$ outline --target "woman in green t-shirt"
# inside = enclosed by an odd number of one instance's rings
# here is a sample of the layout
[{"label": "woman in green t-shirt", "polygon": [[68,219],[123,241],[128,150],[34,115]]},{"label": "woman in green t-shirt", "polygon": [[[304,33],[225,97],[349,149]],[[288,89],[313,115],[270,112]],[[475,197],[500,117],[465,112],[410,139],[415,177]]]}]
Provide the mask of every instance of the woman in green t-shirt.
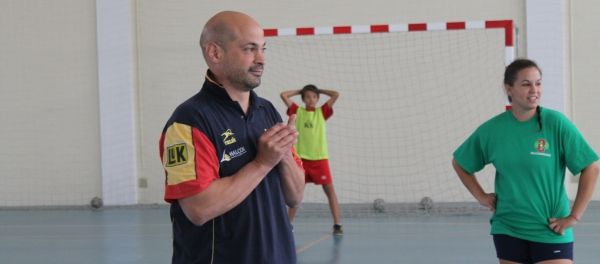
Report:
[{"label": "woman in green t-shirt", "polygon": [[[592,196],[599,170],[596,163],[598,156],[585,140],[575,126],[562,113],[539,106],[542,90],[542,72],[535,62],[527,59],[518,59],[507,66],[504,76],[504,85],[510,104],[510,110],[493,117],[478,127],[454,153],[453,166],[461,181],[476,199],[481,204],[494,212],[491,218],[491,230],[500,264],[515,263],[573,263],[573,237],[572,228],[581,218]],[[474,175],[488,164],[492,164],[496,168],[494,191],[489,193],[484,190]],[[573,175],[581,174],[575,200],[571,208],[565,189],[565,174],[567,167]]]}]

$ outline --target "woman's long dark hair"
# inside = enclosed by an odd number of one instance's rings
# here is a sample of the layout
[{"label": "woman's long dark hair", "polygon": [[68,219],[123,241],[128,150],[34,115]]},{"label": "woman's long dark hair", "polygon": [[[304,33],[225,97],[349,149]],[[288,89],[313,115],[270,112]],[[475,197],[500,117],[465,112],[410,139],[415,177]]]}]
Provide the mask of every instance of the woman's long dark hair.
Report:
[{"label": "woman's long dark hair", "polygon": [[[506,67],[504,75],[504,85],[514,86],[514,82],[516,81],[518,73],[522,70],[528,68],[534,67],[538,70],[541,77],[542,71],[538,66],[533,60],[525,59],[516,59],[510,64]],[[542,130],[541,113],[541,107],[538,105],[536,108],[537,119],[540,130]],[[512,102],[512,99],[509,95],[508,98],[509,102]]]}]

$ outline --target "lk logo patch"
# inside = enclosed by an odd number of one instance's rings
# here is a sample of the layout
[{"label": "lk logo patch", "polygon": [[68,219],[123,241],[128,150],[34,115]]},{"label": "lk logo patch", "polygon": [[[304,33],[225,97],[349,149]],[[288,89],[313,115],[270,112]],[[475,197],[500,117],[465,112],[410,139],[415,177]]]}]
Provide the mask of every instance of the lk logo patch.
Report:
[{"label": "lk logo patch", "polygon": [[167,158],[166,165],[167,167],[171,167],[187,163],[188,159],[188,155],[187,146],[185,143],[180,143],[182,144],[178,144],[167,147]]}]

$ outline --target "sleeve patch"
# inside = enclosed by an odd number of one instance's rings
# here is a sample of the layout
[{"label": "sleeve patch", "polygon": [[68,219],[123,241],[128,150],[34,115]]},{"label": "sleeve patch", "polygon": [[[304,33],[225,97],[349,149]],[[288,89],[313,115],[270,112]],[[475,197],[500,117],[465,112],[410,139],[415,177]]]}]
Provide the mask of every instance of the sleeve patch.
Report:
[{"label": "sleeve patch", "polygon": [[183,143],[180,144],[173,145],[167,147],[167,159],[165,163],[166,168],[167,167],[171,167],[181,165],[187,163],[189,155],[188,154],[187,145]]},{"label": "sleeve patch", "polygon": [[161,157],[166,176],[165,189],[165,201],[170,202],[196,194],[206,189],[210,183],[219,178],[219,163],[215,148],[212,142],[202,131],[188,125],[177,123],[173,123],[166,130],[161,138],[160,143]]},{"label": "sleeve patch", "polygon": [[195,152],[192,135],[192,129],[190,126],[178,123],[174,123],[166,130],[165,134],[163,160],[163,164],[167,174],[167,184],[172,185],[196,179],[195,160],[190,158]]}]

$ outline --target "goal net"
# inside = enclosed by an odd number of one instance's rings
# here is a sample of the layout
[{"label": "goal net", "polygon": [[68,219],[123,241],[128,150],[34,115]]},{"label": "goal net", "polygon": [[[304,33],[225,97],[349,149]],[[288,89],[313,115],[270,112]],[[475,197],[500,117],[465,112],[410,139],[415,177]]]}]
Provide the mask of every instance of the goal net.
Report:
[{"label": "goal net", "polygon": [[[388,214],[425,211],[430,212],[461,212],[481,209],[457,177],[451,165],[452,153],[467,136],[481,123],[504,110],[506,99],[502,86],[502,79],[506,61],[510,60],[511,49],[507,38],[512,38],[512,22],[500,20],[501,27],[487,27],[491,22],[482,22],[480,27],[469,28],[469,21],[454,31],[451,23],[431,24],[386,25],[362,27],[267,29],[267,57],[266,70],[259,94],[272,100],[285,119],[285,106],[278,97],[282,90],[299,89],[308,84],[340,91],[340,96],[333,108],[335,113],[327,122],[330,162],[335,188],[343,214],[384,212]],[[321,187],[310,184],[306,186],[304,203],[300,210],[308,211],[313,210],[328,212],[327,199]],[[487,168],[477,176],[486,190],[493,191],[494,170]],[[322,94],[319,106],[328,99]],[[297,104],[303,105],[298,96],[294,98]]]}]

